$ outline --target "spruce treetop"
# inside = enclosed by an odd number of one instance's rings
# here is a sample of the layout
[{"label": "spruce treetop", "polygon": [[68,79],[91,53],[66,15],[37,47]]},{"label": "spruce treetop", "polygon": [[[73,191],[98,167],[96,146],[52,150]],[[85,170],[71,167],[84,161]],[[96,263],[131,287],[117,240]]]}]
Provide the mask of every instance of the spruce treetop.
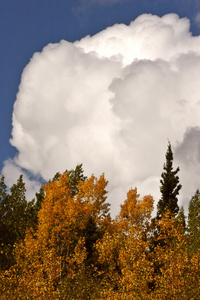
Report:
[{"label": "spruce treetop", "polygon": [[157,218],[161,218],[166,210],[169,210],[172,214],[176,215],[179,211],[178,200],[177,196],[182,186],[179,182],[179,178],[177,174],[180,170],[179,167],[175,170],[173,170],[173,154],[170,142],[168,144],[168,148],[166,154],[166,161],[163,167],[164,170],[161,175],[161,181],[160,179],[161,187],[160,185],[161,198],[158,203],[157,208]]}]

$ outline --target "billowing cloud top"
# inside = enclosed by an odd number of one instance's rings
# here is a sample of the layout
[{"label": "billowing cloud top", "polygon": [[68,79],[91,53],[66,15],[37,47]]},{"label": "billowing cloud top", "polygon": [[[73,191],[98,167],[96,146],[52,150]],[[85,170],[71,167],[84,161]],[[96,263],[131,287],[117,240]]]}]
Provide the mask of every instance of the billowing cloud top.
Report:
[{"label": "billowing cloud top", "polygon": [[47,45],[41,53],[35,53],[23,72],[13,114],[13,126],[11,143],[19,151],[15,158],[6,162],[3,172],[8,174],[6,170],[23,168],[36,175],[42,176],[46,180],[52,177],[56,172],[75,167],[78,163],[82,163],[87,175],[104,173],[109,181],[109,200],[114,211],[118,211],[119,205],[124,199],[128,188],[136,186],[141,194],[152,193],[158,201],[159,194],[159,180],[165,158],[168,138],[171,142],[175,153],[175,163],[181,167],[180,177],[183,185],[182,202],[193,194],[199,182],[200,147],[196,141],[200,132],[200,96],[199,92],[200,50],[200,37],[193,37],[189,31],[189,20],[185,18],[181,19],[174,13],[161,17],[146,14],[139,17],[129,25],[118,24],[108,28],[92,37],[88,36],[79,41],[72,43],[66,41]]}]

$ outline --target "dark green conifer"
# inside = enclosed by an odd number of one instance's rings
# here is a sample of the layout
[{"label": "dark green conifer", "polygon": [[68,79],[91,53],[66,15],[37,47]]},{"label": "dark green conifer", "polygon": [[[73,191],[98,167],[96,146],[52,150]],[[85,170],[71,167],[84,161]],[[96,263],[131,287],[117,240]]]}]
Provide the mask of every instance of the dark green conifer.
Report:
[{"label": "dark green conifer", "polygon": [[0,189],[0,269],[6,269],[10,267],[14,262],[14,256],[13,252],[14,248],[13,248],[15,243],[24,238],[28,220],[27,209],[28,205],[25,196],[25,185],[23,181],[23,176],[21,175],[18,180],[16,184],[14,184],[10,189],[10,193],[11,194],[7,193],[7,188],[4,182],[4,177],[3,174],[1,178]]},{"label": "dark green conifer", "polygon": [[73,196],[77,194],[79,190],[78,189],[78,185],[82,180],[83,182],[85,181],[87,177],[85,175],[84,177],[84,172],[82,166],[82,164],[78,164],[74,170],[73,169],[68,171],[66,169],[66,171],[68,174],[69,178],[69,182],[71,186],[71,191]]},{"label": "dark green conifer", "polygon": [[181,208],[180,206],[179,212],[177,216],[177,218],[178,224],[182,225],[185,232],[186,228],[186,218],[183,206]]},{"label": "dark green conifer", "polygon": [[179,182],[179,178],[177,174],[180,170],[179,167],[175,170],[173,170],[173,153],[172,151],[170,141],[168,144],[168,148],[166,154],[166,162],[163,167],[164,170],[161,175],[161,181],[160,179],[161,187],[160,185],[161,198],[158,203],[157,208],[157,219],[161,218],[166,210],[169,210],[172,214],[176,215],[179,211],[178,200],[177,196],[182,186]]}]

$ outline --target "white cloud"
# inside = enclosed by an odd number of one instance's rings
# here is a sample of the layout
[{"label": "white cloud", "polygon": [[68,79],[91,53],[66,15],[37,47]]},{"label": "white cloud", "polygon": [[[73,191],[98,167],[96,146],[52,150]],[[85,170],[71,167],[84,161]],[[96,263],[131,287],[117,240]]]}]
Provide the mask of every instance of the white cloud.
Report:
[{"label": "white cloud", "polygon": [[180,174],[180,181],[184,187],[188,187],[193,186],[193,191],[189,188],[184,188],[180,193],[182,199],[183,205],[187,208],[187,204],[188,198],[190,199],[195,193],[196,189],[200,188],[199,184],[200,180],[199,170],[200,168],[200,127],[192,127],[187,129],[184,135],[183,139],[177,147],[174,155],[178,165],[180,166],[182,172]]},{"label": "white cloud", "polygon": [[[82,163],[87,175],[93,173],[97,176],[104,171],[109,183],[109,200],[112,205],[113,214],[119,211],[119,203],[122,203],[129,188],[137,186],[139,193],[144,194],[152,193],[158,201],[159,195],[159,180],[165,158],[168,137],[172,143],[174,150],[183,142],[187,144],[185,137],[188,128],[200,126],[199,114],[200,110],[199,87],[200,51],[200,37],[192,37],[189,31],[189,22],[186,18],[180,19],[177,15],[172,14],[161,17],[146,14],[139,17],[128,26],[121,24],[110,27],[92,37],[88,36],[74,43],[62,41],[58,44],[48,44],[41,53],[36,53],[24,70],[14,108],[13,117],[12,145],[18,149],[18,155],[14,159],[14,164],[48,180],[58,171],[74,168],[78,163]],[[194,193],[195,183],[191,180],[189,185],[184,179],[183,192],[188,195]],[[184,178],[191,177],[197,173],[198,164],[191,166],[189,175],[187,171]],[[181,162],[181,171],[188,169],[182,157]]]},{"label": "white cloud", "polygon": [[191,51],[198,51],[198,44],[200,47],[200,42],[199,38],[191,38],[191,35],[189,31],[190,23],[187,18],[180,19],[176,14],[170,14],[166,15],[161,18],[157,16],[153,16],[150,14],[145,14],[140,16],[128,26],[121,24],[117,24],[109,28],[108,28],[92,37],[88,36],[74,44],[81,47],[82,47],[86,53],[93,51],[100,57],[106,57],[110,58],[113,56],[118,56],[118,59],[123,61],[124,65],[128,65],[134,61],[134,59],[148,59],[153,60],[160,59],[171,60],[173,56]]}]

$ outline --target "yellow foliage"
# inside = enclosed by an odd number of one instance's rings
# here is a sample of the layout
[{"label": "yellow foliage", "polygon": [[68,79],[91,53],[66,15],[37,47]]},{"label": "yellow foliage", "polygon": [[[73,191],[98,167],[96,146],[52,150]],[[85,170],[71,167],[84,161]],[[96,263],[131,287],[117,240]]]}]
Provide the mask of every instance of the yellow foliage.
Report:
[{"label": "yellow foliage", "polygon": [[130,228],[134,227],[144,231],[148,228],[150,221],[151,215],[153,208],[153,203],[154,201],[152,196],[148,195],[149,196],[144,196],[143,199],[140,199],[140,195],[136,193],[138,192],[136,188],[134,189],[130,189],[128,193],[127,194],[127,198],[124,203],[124,204],[121,205],[121,210],[118,218],[121,225],[122,229],[128,232]]},{"label": "yellow foliage", "polygon": [[136,189],[131,189],[127,194],[127,198],[121,209],[119,216],[113,221],[113,230],[105,234],[102,240],[97,243],[97,247],[99,254],[99,260],[104,266],[104,282],[101,283],[104,286],[101,297],[105,299],[132,299],[148,299],[148,283],[151,279],[153,271],[153,267],[147,256],[147,251],[149,248],[149,243],[146,238],[147,233],[146,231],[150,223],[151,213],[153,209],[153,198],[150,196],[146,196],[140,199]]},{"label": "yellow foliage", "polygon": [[85,267],[84,263],[87,257],[87,253],[85,245],[85,239],[82,235],[87,227],[88,221],[92,216],[98,225],[105,221],[107,212],[105,202],[107,193],[105,189],[107,182],[103,175],[98,179],[93,176],[85,181],[79,184],[79,192],[76,196],[72,196],[68,175],[65,173],[60,176],[59,180],[55,180],[45,185],[45,195],[42,207],[38,214],[39,222],[37,232],[34,233],[31,229],[27,231],[25,239],[16,248],[16,253],[17,265],[10,272],[9,279],[15,286],[15,294],[17,299],[26,299],[30,298],[45,299],[58,299],[60,296],[60,285],[63,280],[67,281],[67,278],[76,280],[79,277],[85,275]]},{"label": "yellow foliage", "polygon": [[39,221],[36,233],[31,229],[27,230],[25,238],[21,243],[15,245],[15,253],[16,263],[10,270],[0,273],[0,299],[9,299],[13,300],[24,299],[79,300],[88,299],[101,300],[105,299],[116,300],[145,299],[149,300],[180,299],[200,299],[200,293],[199,289],[200,283],[200,250],[191,257],[188,254],[188,239],[182,226],[173,215],[168,212],[160,219],[156,221],[157,235],[153,237],[155,243],[152,250],[151,213],[153,209],[153,199],[149,194],[141,199],[136,189],[131,189],[127,194],[127,198],[121,208],[119,215],[112,221],[108,212],[108,206],[105,202],[107,182],[102,174],[98,180],[94,175],[77,185],[79,191],[75,196],[71,191],[68,175],[64,173],[59,178],[45,185],[45,197],[38,215]]},{"label": "yellow foliage", "polygon": [[[154,278],[155,282],[155,289],[153,295],[154,299],[193,299],[191,292],[196,294],[197,290],[191,291],[191,284],[193,281],[195,272],[192,271],[192,266],[188,254],[187,244],[188,240],[184,233],[183,227],[179,224],[177,222],[173,215],[168,212],[166,212],[162,219],[157,222],[160,228],[160,233],[157,239],[158,244],[154,251],[154,259],[155,265],[159,267],[159,268]],[[197,299],[195,295],[195,299]]]}]

